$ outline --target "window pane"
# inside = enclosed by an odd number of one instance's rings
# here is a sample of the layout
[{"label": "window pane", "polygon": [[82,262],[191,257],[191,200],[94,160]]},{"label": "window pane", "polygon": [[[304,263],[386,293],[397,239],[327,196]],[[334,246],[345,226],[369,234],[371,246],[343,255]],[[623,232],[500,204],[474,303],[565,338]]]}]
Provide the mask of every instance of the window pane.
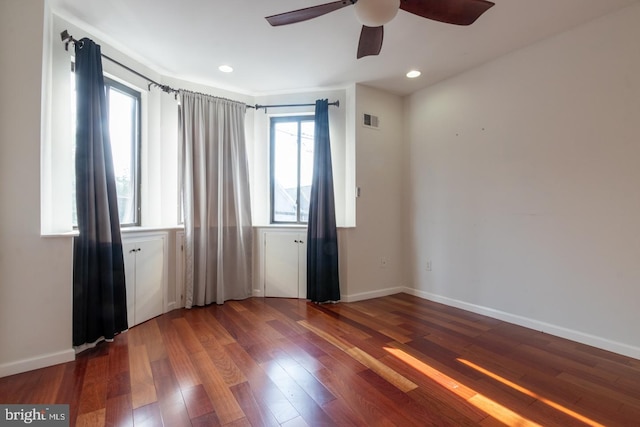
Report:
[{"label": "window pane", "polygon": [[314,147],[314,121],[312,116],[290,116],[271,118],[271,156],[272,222],[277,223],[307,223],[309,215],[309,205],[313,171]]},{"label": "window pane", "polygon": [[127,94],[121,92],[110,86],[109,97],[109,125],[117,194],[120,224],[134,224],[136,220],[136,210],[137,206],[135,196],[136,181],[135,176],[135,161],[134,150],[136,135],[136,99]]},{"label": "window pane", "polygon": [[[105,87],[109,111],[109,128],[116,186],[120,224],[124,226],[129,225],[139,225],[139,198],[138,193],[139,177],[139,128],[140,124],[139,113],[140,94],[132,89],[105,78]],[[73,143],[71,155],[75,166],[76,103],[75,82],[75,74],[71,72],[71,110]],[[72,225],[77,228],[77,215],[75,177],[75,172],[72,176]]]},{"label": "window pane", "polygon": [[273,151],[273,220],[276,222],[297,222],[297,203],[298,181],[298,145],[297,141],[298,125],[296,122],[280,122],[275,124],[274,130]]},{"label": "window pane", "polygon": [[313,172],[314,150],[314,122],[308,121],[301,122],[300,148],[301,152],[300,165],[300,222],[308,222],[309,210],[309,204]]}]

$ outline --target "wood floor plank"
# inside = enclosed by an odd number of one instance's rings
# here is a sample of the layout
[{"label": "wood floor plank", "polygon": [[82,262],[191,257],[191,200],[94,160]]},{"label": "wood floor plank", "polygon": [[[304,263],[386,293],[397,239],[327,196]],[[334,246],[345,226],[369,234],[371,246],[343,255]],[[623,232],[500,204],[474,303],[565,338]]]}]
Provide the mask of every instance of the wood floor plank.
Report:
[{"label": "wood floor plank", "polygon": [[391,340],[398,341],[396,342],[406,343],[412,339],[409,332],[400,328],[388,329],[390,328],[383,328],[378,330],[380,333],[386,336]]},{"label": "wood floor plank", "polygon": [[455,425],[468,425],[478,423],[488,415],[467,402],[466,398],[470,397],[475,393],[471,393],[467,396],[454,394],[449,389],[410,365],[408,365],[392,356],[387,356],[385,363],[393,367],[420,386],[406,394],[418,402],[424,408],[431,412],[439,413],[442,419],[447,420]]},{"label": "wood floor plank", "polygon": [[347,351],[352,357],[366,366],[403,392],[408,392],[418,387],[416,384],[382,362],[357,347],[353,347]]},{"label": "wood floor plank", "polygon": [[156,389],[154,382],[148,353],[145,345],[133,346],[129,351],[130,380],[131,384],[130,388],[133,410],[157,401]]},{"label": "wood floor plank", "polygon": [[331,425],[331,420],[318,404],[276,361],[271,361],[262,365],[266,373],[273,382],[305,421],[311,425],[315,423],[319,425]]},{"label": "wood floor plank", "polygon": [[250,424],[254,426],[276,427],[280,425],[265,403],[260,399],[257,400],[251,387],[248,382],[233,385],[230,389],[237,401]]},{"label": "wood floor plank", "polygon": [[354,326],[360,331],[364,331],[370,336],[366,338],[373,337],[380,340],[384,340],[379,331],[382,328],[393,328],[393,325],[385,323],[380,319],[364,316],[357,311],[350,308],[350,306],[335,304],[337,305],[321,305],[319,309],[335,317],[340,319],[341,322]]},{"label": "wood floor plank", "polygon": [[199,378],[186,350],[182,343],[179,335],[176,330],[168,326],[163,332],[163,337],[167,350],[168,357],[177,380],[181,388],[190,388],[201,383],[200,377]]},{"label": "wood floor plank", "polygon": [[[133,411],[134,427],[156,427],[163,426],[162,416],[158,401],[135,409]],[[94,424],[94,427],[101,424]]]},{"label": "wood floor plank", "polygon": [[326,403],[322,408],[331,418],[337,426],[365,426],[368,424],[360,417],[341,399],[335,399]]},{"label": "wood floor plank", "polygon": [[[87,365],[88,358],[80,354],[75,361],[65,364],[65,369],[63,378],[57,395],[55,401],[56,404],[69,404],[69,415],[72,426],[76,419],[78,414],[79,405],[72,403],[80,401],[82,390],[82,386]],[[10,402],[3,399],[2,402]],[[1,384],[3,379],[0,379]]]},{"label": "wood floor plank", "polygon": [[75,361],[0,379],[0,402],[23,404],[69,403],[70,426],[289,426],[503,426],[508,425],[558,427],[587,426],[636,426],[640,417],[640,360],[634,359],[406,294],[400,294],[352,303],[316,305],[299,299],[257,298],[173,311],[157,317],[77,355]]},{"label": "wood floor plank", "polygon": [[146,347],[150,362],[167,357],[166,348],[162,340],[162,336],[158,322],[158,319],[152,319],[137,326],[130,331],[138,331],[138,342],[142,342]]},{"label": "wood floor plank", "polygon": [[131,394],[130,368],[129,353],[129,347],[128,334],[124,333],[116,336],[113,343],[109,347],[109,367],[107,391],[107,399],[114,398],[123,395]]},{"label": "wood floor plank", "polygon": [[[292,359],[296,363],[304,367],[308,371],[312,373],[317,370],[322,368],[323,366],[320,360],[306,351],[312,346],[305,346],[304,348],[299,345],[300,342],[295,335],[294,337],[280,339],[276,344],[277,350],[273,352],[276,354],[277,360],[288,359]],[[316,348],[319,351],[314,354],[325,353]],[[314,352],[314,349],[309,351]],[[303,346],[307,343],[305,342]]]},{"label": "wood floor plank", "polygon": [[431,412],[421,405],[409,395],[411,390],[405,392],[399,389],[371,370],[368,370],[357,373],[360,377],[375,388],[378,392],[382,393],[385,397],[393,402],[394,406],[404,414],[414,425],[421,425],[424,423],[435,423],[438,421],[432,417]]},{"label": "wood floor plank", "polygon": [[190,388],[182,389],[182,394],[190,419],[196,419],[215,412],[214,408],[211,401],[210,396],[207,392],[203,384],[199,384]]},{"label": "wood floor plank", "polygon": [[104,423],[105,427],[124,427],[133,426],[133,411],[131,395],[127,394],[121,394],[107,399],[105,410],[105,419]]},{"label": "wood floor plank", "polygon": [[[223,349],[223,345],[226,343],[236,342],[234,339],[228,336],[224,336],[221,342],[218,338],[219,334],[214,333],[206,322],[202,315],[196,316],[191,316],[189,312],[183,320],[189,324],[180,326],[185,333],[195,335],[199,343],[191,343],[192,352],[206,351],[209,357],[228,386],[232,386],[247,381],[245,376]],[[192,332],[187,331],[187,326]],[[200,309],[196,311],[203,313]],[[177,326],[182,325],[173,323]]]},{"label": "wood floor plank", "polygon": [[[194,367],[202,384],[202,388],[191,388],[183,391],[183,395],[191,419],[199,418],[215,410],[217,419],[224,425],[245,417],[245,416],[230,390],[226,382],[209,356],[194,330],[185,317],[173,319],[173,325],[180,338],[181,342],[188,353]],[[191,402],[194,391],[198,391],[197,397],[201,400],[197,401],[203,409],[194,415],[194,410]],[[210,407],[211,411],[201,412]],[[206,395],[200,394],[201,389]],[[189,400],[185,394],[190,395]],[[209,406],[204,405],[208,402]]]},{"label": "wood floor plank", "polygon": [[267,322],[271,327],[279,332],[283,336],[288,338],[297,336],[299,333],[304,333],[304,329],[300,328],[296,323],[286,322],[281,321],[283,320],[278,319],[274,319]]},{"label": "wood floor plank", "polygon": [[312,325],[302,320],[300,324],[332,344],[345,352],[363,365],[371,369],[403,391],[407,392],[417,387],[417,385],[391,369],[370,354],[355,346],[352,343],[338,337],[334,337],[323,330]]},{"label": "wood floor plank", "polygon": [[192,425],[191,421],[184,402],[181,392],[178,392],[171,395],[166,395],[159,400],[160,410],[164,425],[168,427],[188,427]]},{"label": "wood floor plank", "polygon": [[207,393],[219,420],[223,425],[245,417],[245,415],[235,398],[229,387],[205,351],[201,351],[191,355],[193,361],[203,382],[204,388]]},{"label": "wood floor plank", "polygon": [[310,397],[319,405],[321,406],[334,399],[336,397],[320,383],[309,371],[292,359],[287,357],[278,357],[277,362],[293,381]]},{"label": "wood floor plank", "polygon": [[328,328],[326,326],[322,328],[314,325],[307,321],[300,321],[299,324],[315,334],[326,342],[331,344],[337,348],[345,352],[354,346],[351,342],[345,340],[339,336],[331,333],[336,331],[327,331]]},{"label": "wood floor plank", "polygon": [[343,400],[351,408],[357,408],[358,415],[364,419],[367,425],[374,425],[389,426],[400,425],[407,426],[414,425],[395,405],[393,401],[390,400],[372,385],[360,377],[358,373],[340,374],[337,375],[329,369],[324,369],[317,372],[319,380],[336,396]]},{"label": "wood floor plank", "polygon": [[391,421],[385,415],[375,403],[368,394],[370,386],[361,384],[355,385],[349,382],[350,377],[356,375],[355,373],[349,373],[345,376],[326,368],[316,372],[318,378],[338,399],[325,405],[327,412],[331,417],[331,409],[333,402],[338,401],[344,402],[345,406],[354,411],[354,415],[358,421],[362,420],[363,424],[357,423],[359,425],[392,425]]},{"label": "wood floor plank", "polygon": [[90,427],[101,426],[105,425],[106,408],[102,408],[94,411],[82,413],[78,416],[75,423],[76,427]]},{"label": "wood floor plank", "polygon": [[20,374],[5,377],[0,380],[0,401],[2,402],[21,403],[21,398],[23,394],[32,393],[35,386],[43,370],[35,370],[33,371],[27,372]]},{"label": "wood floor plank", "polygon": [[192,426],[180,388],[168,358],[159,360],[153,361],[151,365],[158,400],[163,421],[166,426],[175,426],[180,427]]},{"label": "wood floor plank", "polygon": [[283,423],[299,416],[298,412],[287,398],[268,376],[261,366],[237,343],[233,343],[225,346],[225,350],[228,352],[245,374],[258,402],[268,408],[279,423]]},{"label": "wood floor plank", "polygon": [[311,332],[301,336],[298,338],[313,348],[316,348],[324,352],[316,357],[322,364],[325,367],[342,371],[358,372],[367,369],[367,367],[338,347],[329,342],[326,341],[319,336]]},{"label": "wood floor plank", "polygon": [[221,325],[212,313],[204,308],[196,308],[191,310],[185,310],[188,314],[194,316],[198,325],[203,325],[208,334],[201,334],[200,337],[209,336],[221,345],[229,344],[235,342],[235,338],[231,334],[229,330]]},{"label": "wood floor plank", "polygon": [[78,404],[78,414],[96,413],[102,409],[102,418],[104,418],[104,410],[106,406],[108,375],[108,356],[99,356],[88,361],[83,383],[82,390]]},{"label": "wood floor plank", "polygon": [[640,400],[638,400],[638,396],[628,395],[613,388],[601,385],[567,372],[563,372],[557,376],[558,379],[579,387],[584,390],[598,395],[608,396],[617,401],[623,404],[640,409]]},{"label": "wood floor plank", "polygon": [[210,359],[229,388],[230,387],[247,381],[246,377],[231,358],[227,355],[222,346],[218,345],[213,346],[206,346],[205,349]]},{"label": "wood floor plank", "polygon": [[38,385],[28,399],[29,403],[38,404],[49,404],[55,401],[61,386],[65,370],[65,365],[57,365],[44,370],[43,370],[42,374],[38,380]]}]

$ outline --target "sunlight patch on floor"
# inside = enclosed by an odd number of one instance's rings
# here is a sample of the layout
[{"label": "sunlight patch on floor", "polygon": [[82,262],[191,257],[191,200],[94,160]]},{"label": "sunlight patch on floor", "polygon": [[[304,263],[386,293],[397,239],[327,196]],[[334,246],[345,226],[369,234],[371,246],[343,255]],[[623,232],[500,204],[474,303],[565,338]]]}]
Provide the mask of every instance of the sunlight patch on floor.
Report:
[{"label": "sunlight patch on floor", "polygon": [[456,381],[450,377],[416,358],[399,349],[395,348],[385,347],[385,350],[397,358],[420,372],[447,389],[483,411],[492,417],[507,425],[523,427],[532,427],[536,426],[541,427],[540,425],[524,417],[468,387]]},{"label": "sunlight patch on floor", "polygon": [[493,379],[518,391],[528,396],[532,397],[549,406],[574,418],[590,426],[597,427],[603,427],[605,426],[583,415],[565,407],[555,402],[537,394],[530,390],[504,378],[467,360],[458,358],[458,361],[488,376]]}]

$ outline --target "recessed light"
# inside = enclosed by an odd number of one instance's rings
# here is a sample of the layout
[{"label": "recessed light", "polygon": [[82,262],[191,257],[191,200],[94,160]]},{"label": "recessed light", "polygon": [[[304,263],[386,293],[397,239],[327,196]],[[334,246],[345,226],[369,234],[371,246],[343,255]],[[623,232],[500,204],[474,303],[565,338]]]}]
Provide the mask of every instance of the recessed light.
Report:
[{"label": "recessed light", "polygon": [[406,75],[406,77],[411,78],[416,78],[420,76],[421,74],[421,72],[417,70],[410,70]]},{"label": "recessed light", "polygon": [[222,72],[226,73],[230,73],[234,70],[233,69],[231,66],[227,65],[222,65],[217,68]]}]

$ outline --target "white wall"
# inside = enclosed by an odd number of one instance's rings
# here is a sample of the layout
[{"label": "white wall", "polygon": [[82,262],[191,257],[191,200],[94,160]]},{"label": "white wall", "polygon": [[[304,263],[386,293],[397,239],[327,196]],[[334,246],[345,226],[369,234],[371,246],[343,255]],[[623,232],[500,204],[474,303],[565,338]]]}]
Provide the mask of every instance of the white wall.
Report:
[{"label": "white wall", "polygon": [[49,16],[43,1],[3,0],[0,4],[0,141],[0,249],[0,376],[70,360],[74,357],[71,340],[71,240],[67,238],[44,238],[40,236],[40,170],[41,124],[47,126],[42,114],[43,78],[47,78],[43,47],[48,45]]},{"label": "white wall", "polygon": [[[343,300],[350,301],[369,298],[398,292],[405,284],[405,258],[403,244],[404,207],[403,202],[403,147],[404,143],[403,116],[403,102],[401,97],[362,85],[357,85],[354,92],[355,112],[353,119],[356,142],[355,152],[356,166],[356,184],[362,192],[356,200],[356,227],[339,230],[341,285]],[[363,113],[379,116],[379,129],[372,129],[361,126]]]},{"label": "white wall", "polygon": [[[415,94],[408,99],[409,229],[412,280],[417,294],[498,317],[635,357],[640,357],[639,311],[640,291],[640,87],[640,5],[636,5],[514,53]],[[427,259],[432,261],[432,272],[425,270]]]}]

